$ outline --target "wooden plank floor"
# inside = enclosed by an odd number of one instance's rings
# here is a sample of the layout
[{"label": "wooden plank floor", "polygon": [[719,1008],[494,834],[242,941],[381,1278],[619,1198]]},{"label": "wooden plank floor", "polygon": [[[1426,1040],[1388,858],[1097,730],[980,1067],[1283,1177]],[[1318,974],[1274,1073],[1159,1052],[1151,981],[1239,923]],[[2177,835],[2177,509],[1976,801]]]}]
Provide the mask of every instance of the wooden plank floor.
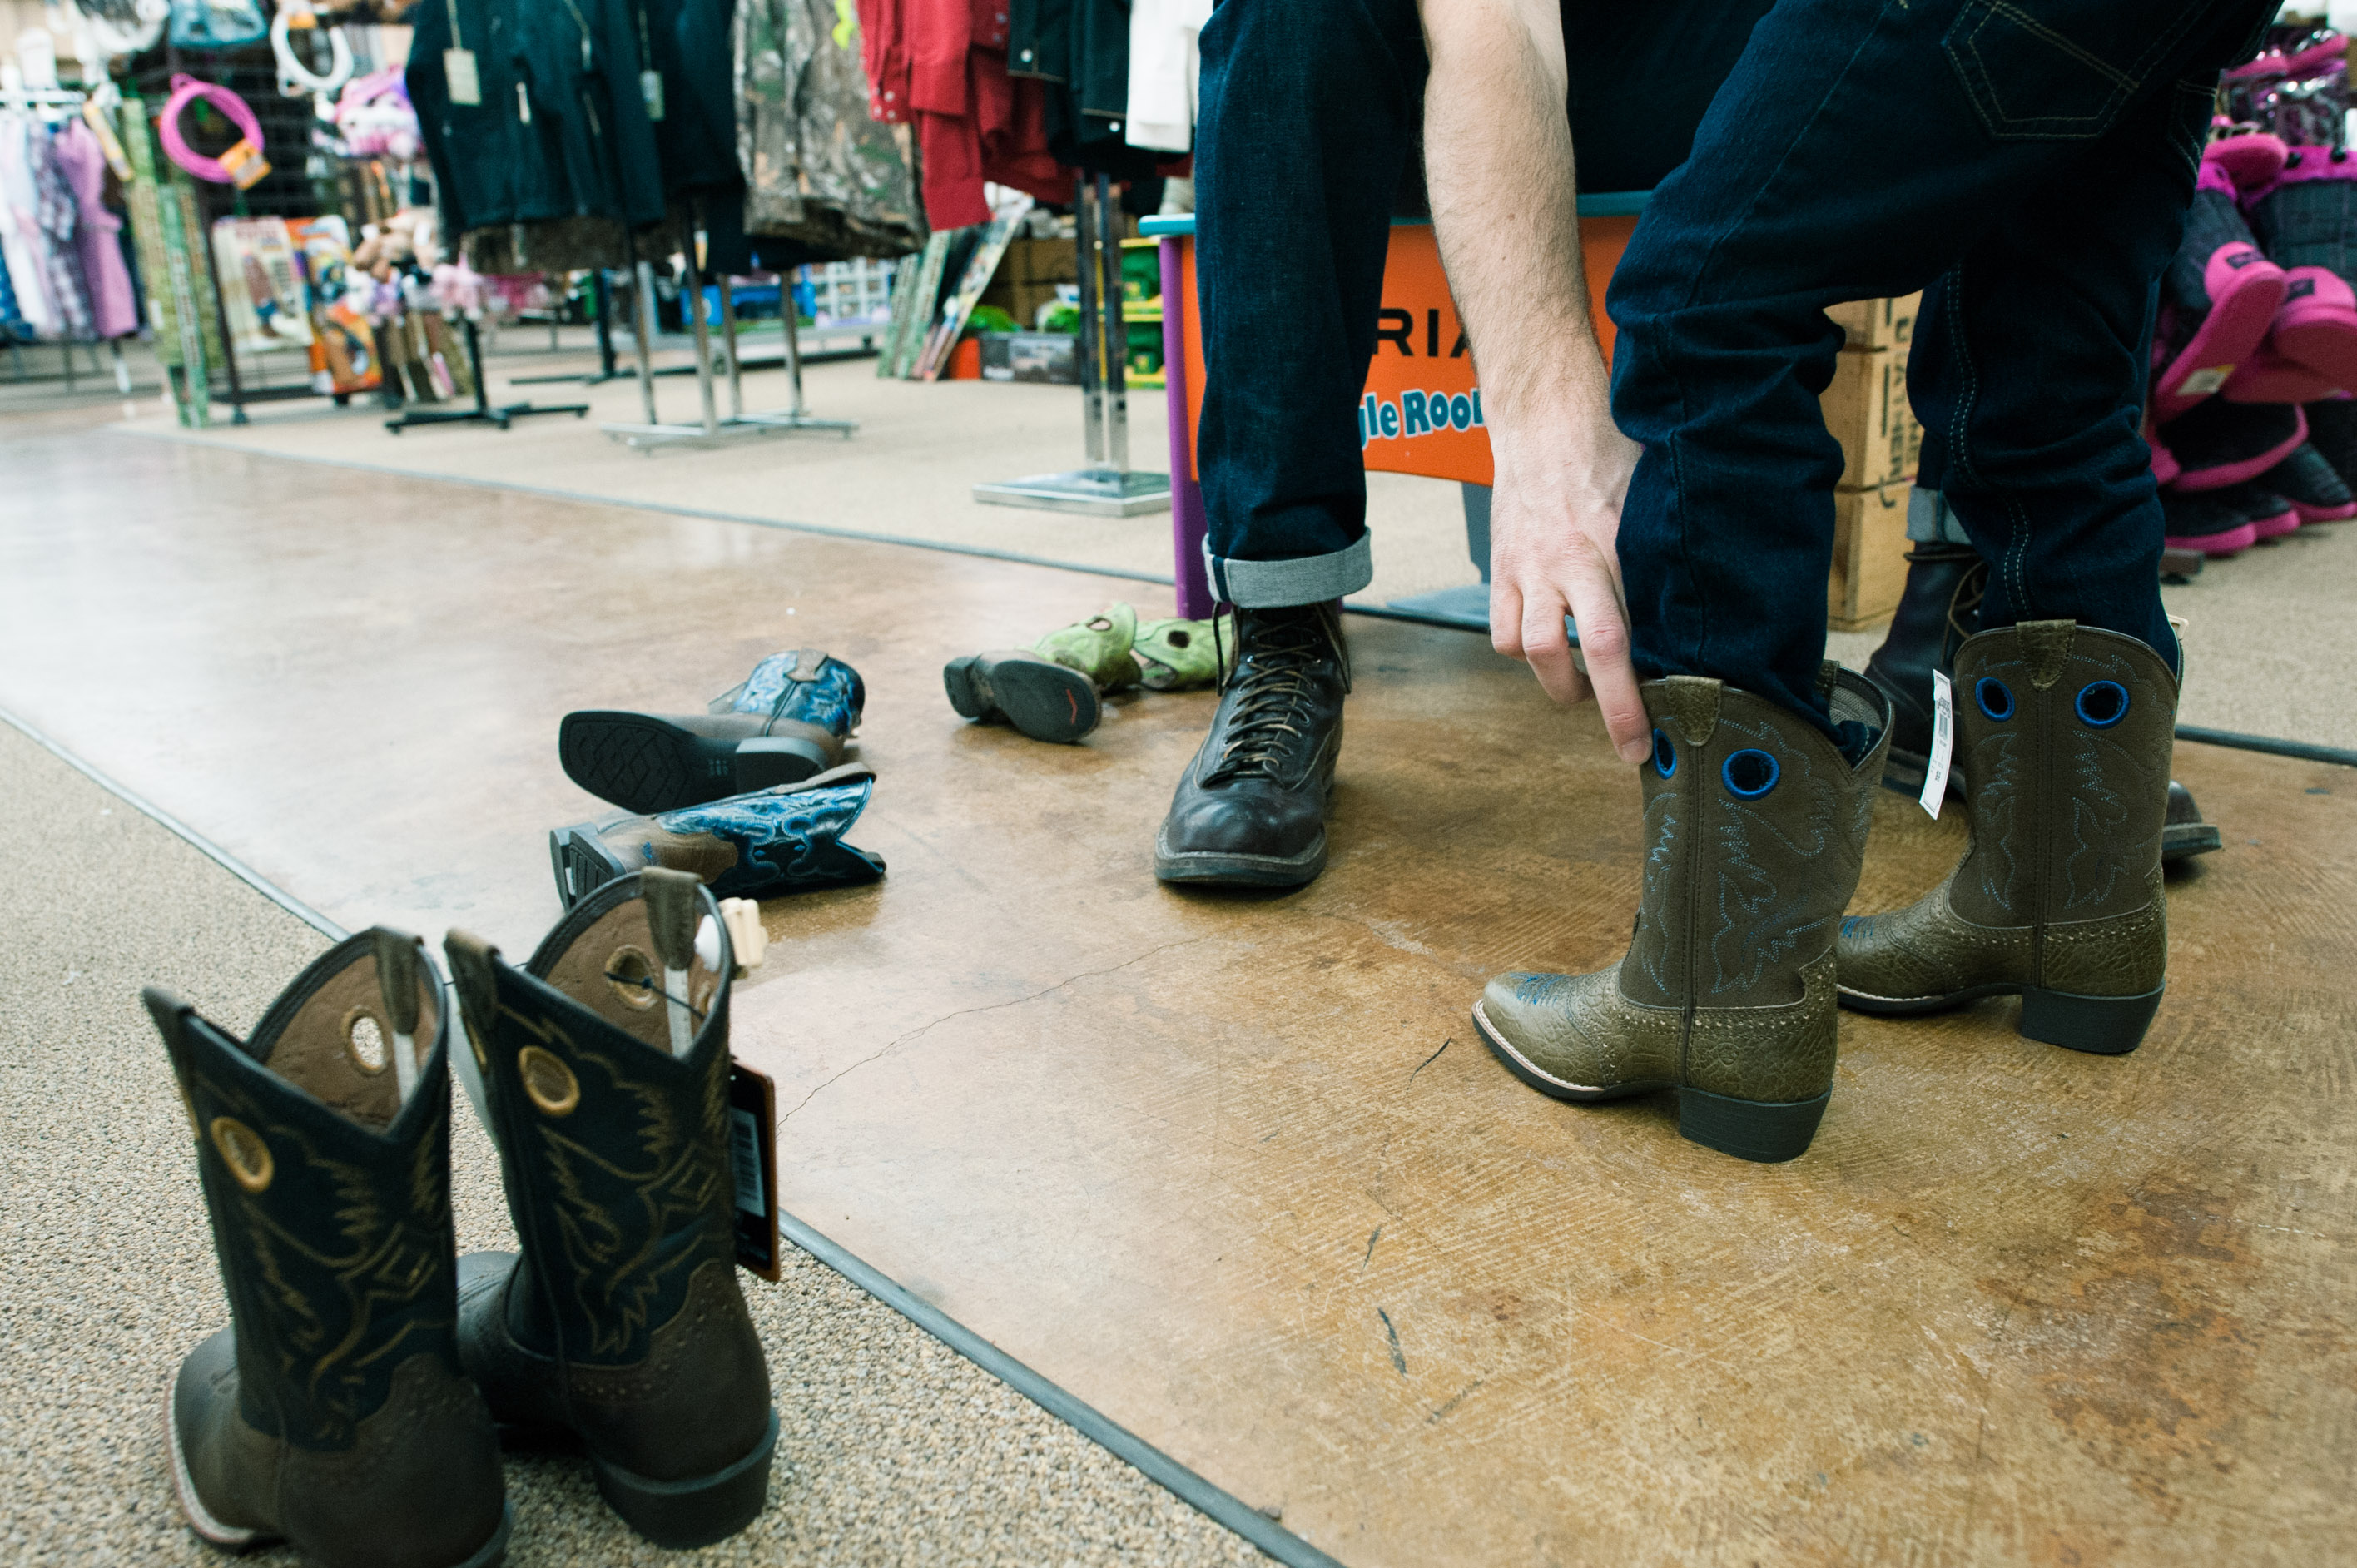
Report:
[{"label": "wooden plank floor", "polygon": [[[1763,1169],[1681,1143],[1663,1101],[1574,1109],[1523,1090],[1480,1049],[1466,1014],[1484,978],[1503,967],[1595,967],[1619,952],[1635,902],[1636,788],[1586,715],[1555,714],[1523,673],[1465,634],[1354,619],[1357,671],[1329,874],[1295,896],[1176,895],[1150,880],[1151,832],[1211,708],[1206,695],[1127,701],[1084,746],[1052,749],[955,720],[937,684],[945,655],[1031,637],[1138,585],[936,553],[332,470],[47,424],[0,434],[0,703],[339,922],[473,928],[521,954],[555,916],[544,832],[597,811],[554,765],[556,718],[574,705],[691,707],[780,646],[823,646],[862,669],[872,693],[861,753],[882,779],[856,840],[892,864],[880,887],[771,903],[772,963],[740,999],[738,1049],[780,1076],[784,1196],[797,1214],[1136,1432],[1351,1564],[1636,1563],[2316,1563],[2357,1558],[2357,1363],[2352,1352],[2357,772],[2187,746],[2177,761],[2229,843],[2173,887],[2171,991],[2149,1042],[2127,1058],[2086,1058],[2021,1040],[2007,1002],[1927,1022],[1846,1018],[1833,1107],[1806,1158]],[[1963,831],[1889,796],[1878,814],[1860,909],[1902,902],[1942,875]],[[136,899],[136,867],[91,867]],[[202,995],[199,959],[164,983]]]}]

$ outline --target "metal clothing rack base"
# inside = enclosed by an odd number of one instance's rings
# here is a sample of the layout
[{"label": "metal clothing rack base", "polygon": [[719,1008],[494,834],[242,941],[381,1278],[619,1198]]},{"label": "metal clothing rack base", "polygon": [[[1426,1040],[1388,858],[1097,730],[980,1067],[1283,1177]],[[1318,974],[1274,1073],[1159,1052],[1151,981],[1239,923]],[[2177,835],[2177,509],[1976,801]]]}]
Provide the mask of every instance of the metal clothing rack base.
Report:
[{"label": "metal clothing rack base", "polygon": [[1119,233],[1109,177],[1082,175],[1077,182],[1075,214],[1082,328],[1078,347],[1088,467],[974,485],[973,494],[982,503],[1107,517],[1130,517],[1168,510],[1172,506],[1171,480],[1167,474],[1129,470],[1125,381],[1126,329],[1123,316]]},{"label": "metal clothing rack base", "polygon": [[596,330],[599,357],[599,369],[596,372],[518,376],[507,378],[510,385],[567,383],[592,386],[624,378],[625,373],[618,369],[611,330],[612,296],[605,268],[593,271],[593,289],[596,315]]},{"label": "metal clothing rack base", "polygon": [[835,432],[847,440],[857,428],[856,422],[819,418],[806,413],[796,322],[789,289],[782,312],[784,364],[791,376],[791,403],[786,410],[750,413],[745,413],[732,289],[726,275],[717,277],[718,306],[731,412],[725,420],[717,414],[710,333],[701,274],[692,254],[687,257],[685,305],[691,318],[702,419],[698,424],[666,424],[657,419],[651,367],[647,349],[652,329],[651,266],[639,262],[640,300],[635,334],[639,342],[638,369],[646,418],[642,423],[606,423],[600,428],[630,447],[648,455],[663,446],[711,446],[744,438],[800,432]]},{"label": "metal clothing rack base", "polygon": [[463,324],[475,382],[475,407],[470,410],[440,410],[409,411],[384,423],[388,432],[396,435],[411,427],[487,422],[504,432],[514,419],[539,414],[569,413],[581,418],[590,411],[587,403],[539,406],[528,402],[494,407],[490,404],[477,324],[469,319]]}]

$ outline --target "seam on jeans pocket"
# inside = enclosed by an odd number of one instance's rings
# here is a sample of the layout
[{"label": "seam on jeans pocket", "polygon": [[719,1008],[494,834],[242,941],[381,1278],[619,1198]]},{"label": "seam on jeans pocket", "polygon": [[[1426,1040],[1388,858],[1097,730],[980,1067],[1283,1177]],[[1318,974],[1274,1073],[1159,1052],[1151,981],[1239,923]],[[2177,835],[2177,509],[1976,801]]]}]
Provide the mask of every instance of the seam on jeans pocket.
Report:
[{"label": "seam on jeans pocket", "polygon": [[[2183,33],[2200,8],[2184,5],[2171,26],[2156,29],[2136,59],[2120,65],[2106,60],[2007,0],[1970,0],[1942,42],[1959,81],[1991,138],[2001,140],[2093,140],[2107,133],[2142,89],[2144,78],[2154,60]],[[2016,98],[2043,99],[2074,81],[2082,89],[2101,92],[2074,113],[2020,114],[2007,111],[2001,88],[2010,89]]]}]

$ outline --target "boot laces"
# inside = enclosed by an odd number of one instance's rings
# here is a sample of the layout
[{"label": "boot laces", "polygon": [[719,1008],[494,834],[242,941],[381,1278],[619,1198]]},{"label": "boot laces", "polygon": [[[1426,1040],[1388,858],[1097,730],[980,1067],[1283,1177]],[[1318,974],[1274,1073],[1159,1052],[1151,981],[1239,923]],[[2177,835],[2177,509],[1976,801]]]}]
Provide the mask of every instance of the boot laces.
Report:
[{"label": "boot laces", "polygon": [[1986,593],[1989,573],[1986,560],[1975,559],[1959,577],[1952,595],[1947,613],[1947,627],[1941,661],[1943,665],[1951,663],[1957,648],[1979,629],[1979,611]]},{"label": "boot laces", "polygon": [[1276,779],[1280,767],[1309,735],[1305,725],[1317,667],[1334,651],[1320,624],[1313,619],[1275,623],[1259,628],[1251,650],[1238,649],[1236,668],[1227,688],[1234,700],[1220,760],[1201,779],[1205,787],[1246,778]]}]

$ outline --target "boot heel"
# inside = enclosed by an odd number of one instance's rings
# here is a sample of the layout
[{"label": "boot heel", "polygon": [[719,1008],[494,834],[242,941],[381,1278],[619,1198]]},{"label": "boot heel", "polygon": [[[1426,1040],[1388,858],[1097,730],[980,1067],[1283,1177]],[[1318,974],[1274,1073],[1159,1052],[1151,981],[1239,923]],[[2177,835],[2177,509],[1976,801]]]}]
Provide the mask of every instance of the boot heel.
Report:
[{"label": "boot heel", "polygon": [[826,769],[832,764],[824,748],[813,742],[797,737],[772,736],[744,740],[736,746],[734,761],[734,792],[747,793],[780,785],[799,782]]},{"label": "boot heel", "polygon": [[780,1423],[772,1407],[762,1438],[750,1454],[721,1471],[705,1477],[675,1481],[660,1481],[641,1477],[593,1456],[593,1473],[601,1496],[633,1530],[661,1548],[684,1550],[712,1544],[741,1530],[762,1511]]},{"label": "boot heel", "polygon": [[2121,1055],[2135,1050],[2145,1036],[2163,994],[2164,986],[2140,995],[2119,997],[2089,996],[2037,988],[2024,989],[2019,1033],[2026,1037],[2091,1054]]},{"label": "boot heel", "polygon": [[1679,1090],[1679,1132],[1684,1138],[1735,1156],[1760,1163],[1781,1163],[1797,1157],[1809,1147],[1830,1098],[1830,1090],[1813,1099],[1791,1102],[1757,1102],[1717,1095],[1688,1087]]},{"label": "boot heel", "polygon": [[962,717],[973,720],[984,718],[990,707],[987,694],[982,688],[974,671],[980,656],[969,655],[953,659],[944,665],[942,673],[945,691],[953,710]]}]

